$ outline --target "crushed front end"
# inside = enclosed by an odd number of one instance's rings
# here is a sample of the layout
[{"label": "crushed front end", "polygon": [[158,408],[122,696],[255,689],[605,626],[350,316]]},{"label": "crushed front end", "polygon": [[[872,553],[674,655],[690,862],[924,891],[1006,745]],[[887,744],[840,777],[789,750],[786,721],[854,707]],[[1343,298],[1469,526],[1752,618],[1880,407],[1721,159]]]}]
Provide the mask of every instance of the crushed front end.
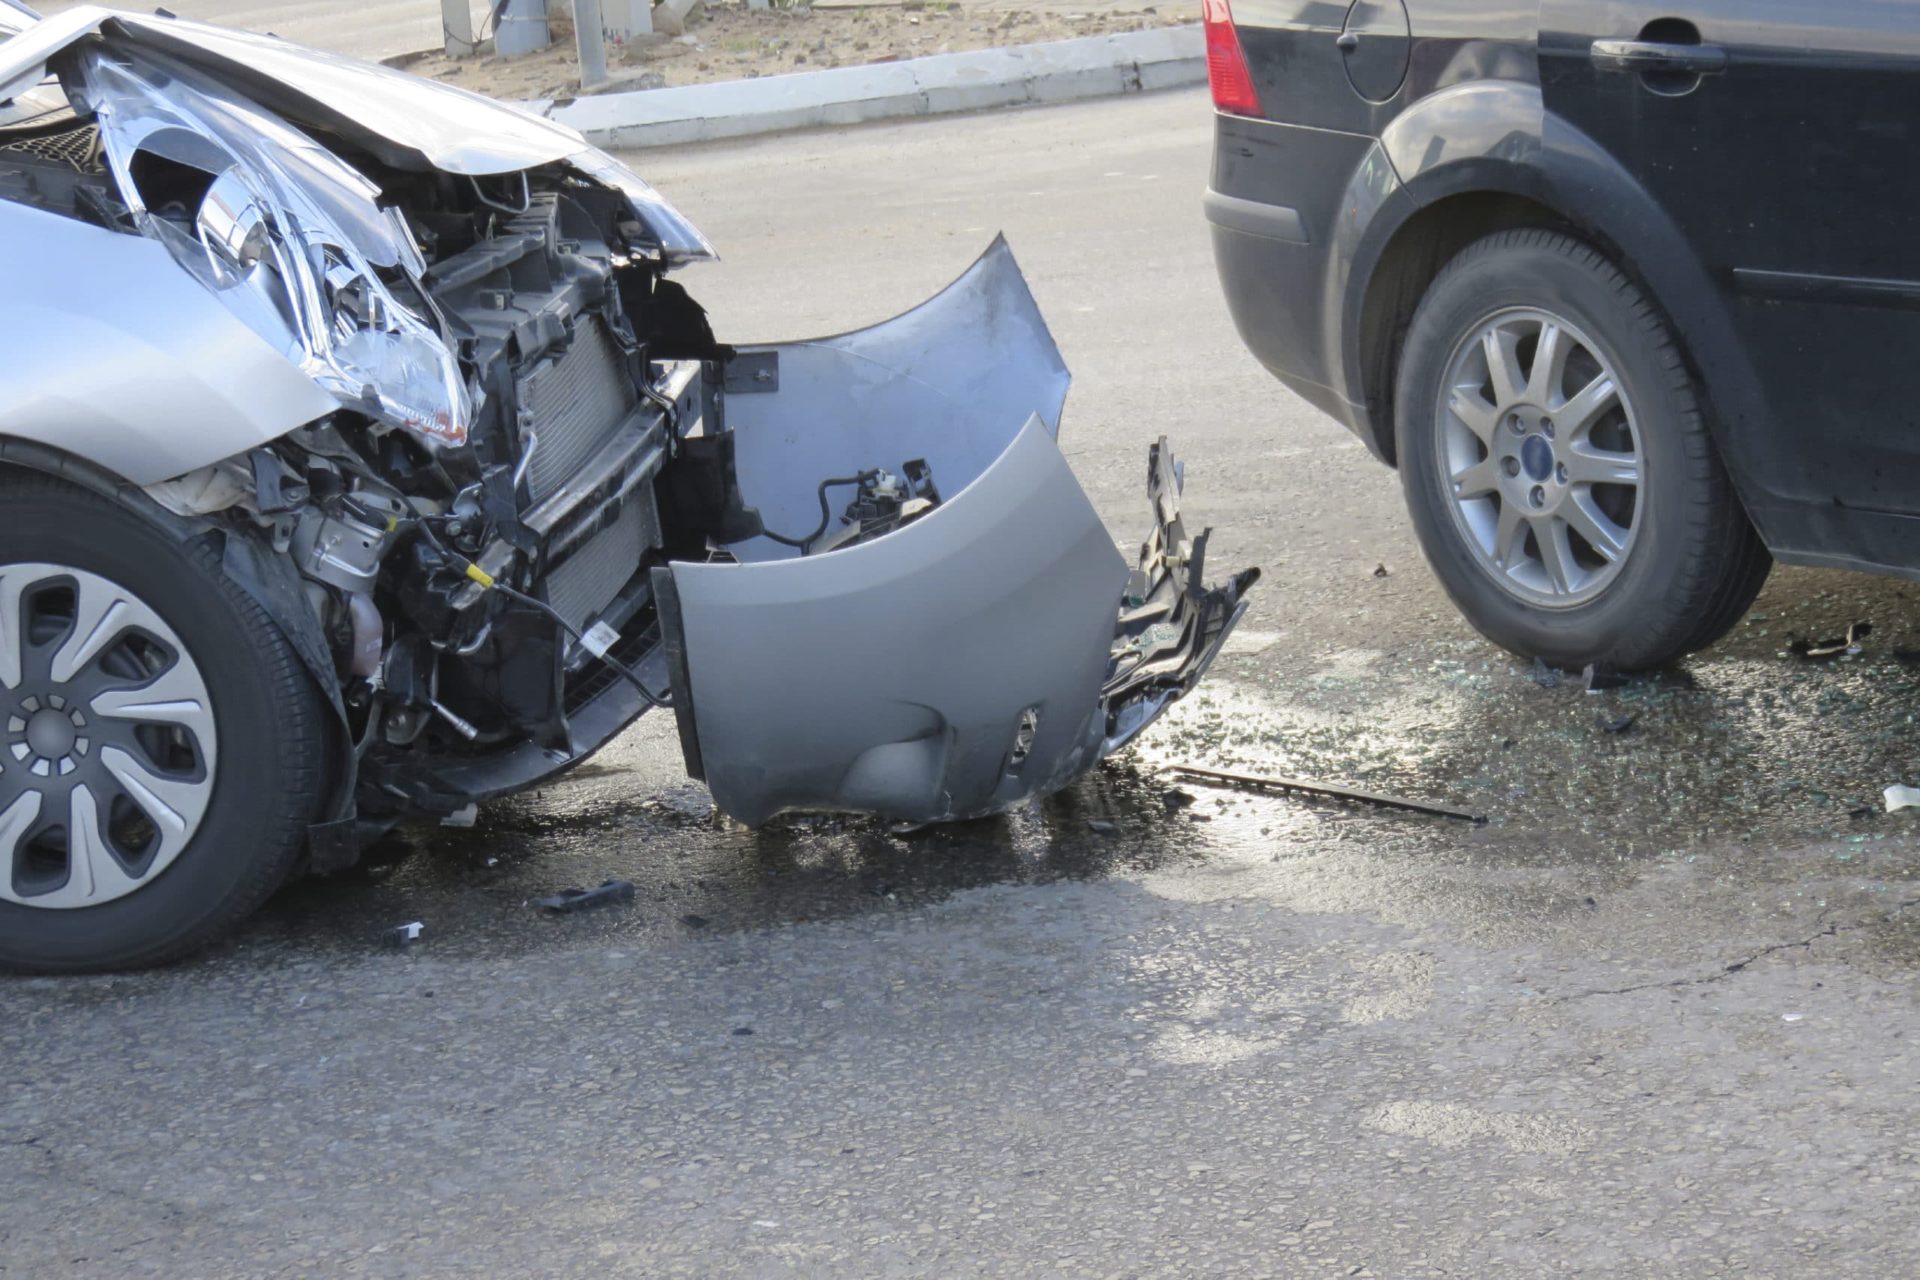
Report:
[{"label": "crushed front end", "polygon": [[[1180,472],[1163,440],[1148,459],[1152,528],[1129,570],[1054,443],[1069,377],[1008,248],[998,242],[956,283],[916,310],[857,334],[780,346],[727,348],[669,271],[712,254],[692,226],[620,164],[549,125],[447,89],[195,24],[77,9],[34,33],[55,104],[28,127],[0,130],[0,242],[37,245],[60,262],[96,261],[123,284],[115,309],[50,286],[0,324],[24,371],[0,434],[73,443],[180,520],[224,539],[226,561],[285,629],[334,704],[339,726],[338,799],[313,837],[315,867],[344,866],[369,835],[409,815],[445,815],[534,784],[584,759],[651,707],[672,706],[690,769],[728,813],[753,824],[786,810],[855,810],[918,822],[975,817],[1061,787],[1125,744],[1202,675],[1242,611],[1253,570],[1210,587],[1179,512]],[[109,348],[84,394],[34,364],[59,358],[48,337],[85,322]],[[140,400],[161,382],[194,413],[191,431],[157,430]],[[0,74],[36,83],[25,60]]]}]

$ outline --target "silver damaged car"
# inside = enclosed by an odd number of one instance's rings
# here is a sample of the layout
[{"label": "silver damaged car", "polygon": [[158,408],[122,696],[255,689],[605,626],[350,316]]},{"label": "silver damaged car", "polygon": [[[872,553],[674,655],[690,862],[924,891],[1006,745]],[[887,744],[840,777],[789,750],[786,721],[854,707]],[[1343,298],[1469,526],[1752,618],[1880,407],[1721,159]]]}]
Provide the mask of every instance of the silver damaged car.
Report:
[{"label": "silver damaged car", "polygon": [[268,38],[160,16],[79,7],[45,19],[0,0],[0,681],[0,963],[52,971],[140,965],[180,955],[242,919],[292,874],[338,872],[396,822],[455,815],[575,766],[652,707],[675,716],[688,770],[730,815],[753,825],[787,810],[856,811],[919,824],[987,814],[1065,785],[1128,741],[1199,678],[1241,613],[1253,570],[1210,584],[1179,511],[1180,470],[1162,442],[1147,463],[1152,526],[1133,565],[1120,556],[1054,443],[1069,377],[1007,247],[997,242],[956,283],[914,311],[861,332],[777,346],[722,344],[673,272],[715,256],[700,232],[627,167],[551,121],[445,86]]}]

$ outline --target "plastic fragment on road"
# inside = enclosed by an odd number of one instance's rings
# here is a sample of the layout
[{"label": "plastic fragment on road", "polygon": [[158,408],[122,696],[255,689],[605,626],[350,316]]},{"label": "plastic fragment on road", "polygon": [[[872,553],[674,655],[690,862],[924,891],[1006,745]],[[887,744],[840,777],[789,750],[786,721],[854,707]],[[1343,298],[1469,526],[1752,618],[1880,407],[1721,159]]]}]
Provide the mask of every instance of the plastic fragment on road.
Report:
[{"label": "plastic fragment on road", "polygon": [[1588,664],[1583,671],[1583,687],[1588,694],[1598,694],[1606,691],[1623,687],[1629,683],[1628,679],[1610,667],[1603,664]]},{"label": "plastic fragment on road", "polygon": [[1862,642],[1872,631],[1872,623],[1863,620],[1850,624],[1844,638],[1817,640],[1805,639],[1797,640],[1788,646],[1790,651],[1803,658],[1818,659],[1840,656],[1856,656],[1862,652]]},{"label": "plastic fragment on road", "polygon": [[422,922],[415,921],[383,931],[379,936],[379,940],[382,945],[394,949],[405,949],[420,939],[424,932],[424,926]]},{"label": "plastic fragment on road", "polygon": [[1887,813],[1911,807],[1920,807],[1920,789],[1902,784],[1891,784],[1884,789],[1883,794]]},{"label": "plastic fragment on road", "polygon": [[1544,689],[1554,689],[1560,685],[1562,678],[1561,671],[1549,665],[1541,658],[1536,657],[1531,674],[1533,681]]},{"label": "plastic fragment on road", "polygon": [[556,894],[529,900],[529,906],[551,914],[572,914],[616,903],[632,902],[635,895],[635,885],[629,880],[607,880],[595,889],[568,888]]}]

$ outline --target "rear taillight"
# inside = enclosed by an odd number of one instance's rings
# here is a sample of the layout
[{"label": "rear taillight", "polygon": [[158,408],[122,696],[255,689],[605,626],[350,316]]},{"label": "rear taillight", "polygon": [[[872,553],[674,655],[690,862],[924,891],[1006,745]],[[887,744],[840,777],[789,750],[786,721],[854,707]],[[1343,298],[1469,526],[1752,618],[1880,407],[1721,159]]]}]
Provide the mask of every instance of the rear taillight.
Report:
[{"label": "rear taillight", "polygon": [[1202,0],[1209,81],[1214,103],[1219,111],[1246,116],[1258,116],[1260,112],[1258,99],[1227,0]]}]

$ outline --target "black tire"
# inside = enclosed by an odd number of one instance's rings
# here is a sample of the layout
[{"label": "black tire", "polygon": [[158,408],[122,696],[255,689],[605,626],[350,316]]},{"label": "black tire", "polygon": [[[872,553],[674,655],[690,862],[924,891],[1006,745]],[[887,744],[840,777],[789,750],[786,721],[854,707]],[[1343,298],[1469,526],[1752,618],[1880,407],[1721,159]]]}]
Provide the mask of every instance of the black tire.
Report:
[{"label": "black tire", "polygon": [[[134,968],[178,959],[227,931],[259,907],[295,867],[322,794],[330,729],[326,704],[284,637],[262,607],[223,572],[219,554],[203,543],[180,543],[133,512],[101,496],[37,473],[0,472],[0,567],[50,563],[99,575],[132,591],[179,637],[204,679],[218,743],[211,793],[200,825],[175,859],[128,895],[94,905],[49,910],[0,900],[0,965],[39,972],[77,972]],[[0,873],[15,885],[14,848],[0,850]]]},{"label": "black tire", "polygon": [[[1595,248],[1567,235],[1538,228],[1497,233],[1470,245],[1447,265],[1426,292],[1408,329],[1398,368],[1395,409],[1399,469],[1413,523],[1429,563],[1461,613],[1488,639],[1522,656],[1570,667],[1594,662],[1625,670],[1657,668],[1715,642],[1741,618],[1764,583],[1772,562],[1740,505],[1709,433],[1685,363],[1663,318],[1631,280]],[[1585,603],[1552,609],[1522,599],[1499,583],[1466,540],[1442,478],[1439,392],[1454,353],[1478,327],[1513,307],[1537,309],[1571,320],[1611,352],[1619,383],[1636,409],[1636,443],[1647,472],[1635,508],[1636,533],[1613,577]]]}]

